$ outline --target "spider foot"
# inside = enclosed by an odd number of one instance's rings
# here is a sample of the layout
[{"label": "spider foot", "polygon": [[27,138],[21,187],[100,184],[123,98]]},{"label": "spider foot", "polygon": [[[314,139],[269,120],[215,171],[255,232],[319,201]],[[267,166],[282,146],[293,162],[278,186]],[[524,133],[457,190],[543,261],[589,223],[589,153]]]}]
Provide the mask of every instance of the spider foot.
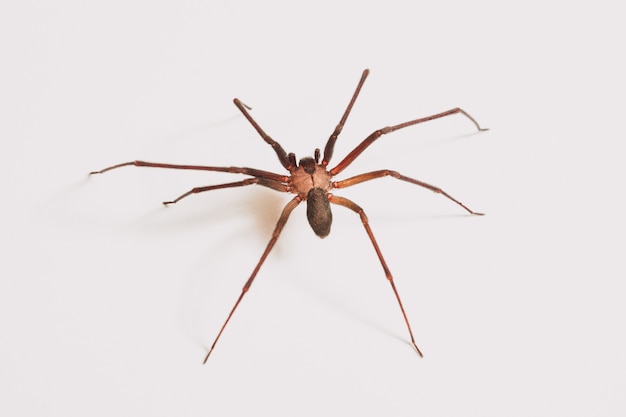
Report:
[{"label": "spider foot", "polygon": [[419,356],[423,358],[423,355],[421,351],[418,346],[417,346],[415,342],[412,342],[413,346],[418,354],[419,354]]}]

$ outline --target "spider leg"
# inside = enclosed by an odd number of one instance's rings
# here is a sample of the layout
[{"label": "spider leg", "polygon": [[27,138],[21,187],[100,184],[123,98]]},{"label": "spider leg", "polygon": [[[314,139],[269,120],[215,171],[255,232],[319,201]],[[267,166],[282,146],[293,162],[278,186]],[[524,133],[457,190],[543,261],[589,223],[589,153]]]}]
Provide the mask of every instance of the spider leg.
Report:
[{"label": "spider leg", "polygon": [[349,153],[339,164],[329,171],[333,175],[338,174],[351,164],[361,153],[375,141],[383,135],[387,134],[400,129],[428,121],[460,113],[467,117],[471,121],[472,121],[479,131],[485,131],[489,129],[485,128],[481,128],[474,118],[460,108],[455,108],[450,110],[426,117],[417,119],[396,125],[392,126],[388,126],[381,129],[377,130],[371,134]]},{"label": "spider leg", "polygon": [[220,337],[234,312],[249,289],[262,265],[276,242],[293,209],[302,201],[302,197],[296,196],[285,206],[279,219],[275,227],[275,229],[269,242],[259,261],[253,271],[251,275],[245,284],[240,295],[221,328],[203,362],[206,363]]},{"label": "spider leg", "polygon": [[386,276],[390,283],[401,310],[410,335],[412,344],[420,356],[423,357],[422,353],[416,344],[408,318],[393,280],[392,275],[385,261],[369,225],[368,219],[363,209],[355,203],[345,198],[337,196],[331,194],[329,197],[329,202],[346,207],[355,212],[360,216],[363,225],[373,245],[384,271]]},{"label": "spider leg", "polygon": [[220,172],[231,173],[236,173],[254,176],[255,177],[264,178],[280,182],[287,182],[290,177],[266,171],[252,168],[242,167],[227,167],[205,166],[192,165],[170,164],[149,162],[137,160],[118,164],[108,167],[98,171],[92,171],[88,175],[101,174],[111,170],[127,166],[147,167],[173,169],[186,170],[194,170]]},{"label": "spider leg", "polygon": [[418,180],[407,177],[395,171],[389,170],[380,170],[358,175],[341,181],[333,182],[332,184],[334,188],[344,188],[367,181],[383,177],[388,176],[420,186],[431,190],[436,193],[441,194],[462,207],[471,214],[476,215],[483,215],[483,213],[475,212],[470,209],[461,202],[457,200],[440,188]]},{"label": "spider leg", "polygon": [[363,85],[365,80],[369,74],[369,70],[365,69],[362,74],[361,78],[345,111],[339,123],[336,127],[334,131],[329,138],[326,144],[324,151],[324,156],[321,165],[326,168],[332,157],[336,140],[341,132],[346,121],[358,96]]},{"label": "spider leg", "polygon": [[258,132],[265,142],[272,146],[277,155],[280,162],[287,170],[291,170],[291,168],[296,168],[292,164],[286,152],[279,143],[274,140],[266,133],[263,130],[259,125],[252,117],[246,109],[251,109],[243,103],[236,97],[233,101],[236,106],[255,129]]},{"label": "spider leg", "polygon": [[192,194],[219,189],[230,188],[256,184],[264,186],[278,191],[287,192],[289,191],[289,186],[280,182],[263,178],[249,178],[244,180],[236,182],[214,185],[194,188],[171,201],[163,202],[164,205],[173,204]]}]

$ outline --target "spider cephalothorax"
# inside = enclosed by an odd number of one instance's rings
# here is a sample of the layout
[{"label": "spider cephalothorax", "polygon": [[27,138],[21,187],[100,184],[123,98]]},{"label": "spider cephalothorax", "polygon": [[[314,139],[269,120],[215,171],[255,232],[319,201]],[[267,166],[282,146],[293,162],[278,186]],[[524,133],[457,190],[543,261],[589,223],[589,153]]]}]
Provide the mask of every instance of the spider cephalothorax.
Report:
[{"label": "spider cephalothorax", "polygon": [[376,130],[366,138],[332,169],[326,169],[332,157],[335,143],[351,111],[369,71],[365,69],[355,91],[340,121],[326,143],[322,160],[320,161],[320,150],[316,149],[313,157],[302,158],[297,165],[295,155],[291,153],[287,154],[280,144],[267,135],[249,113],[248,107],[235,97],[234,103],[261,136],[274,150],[280,162],[290,175],[283,175],[247,167],[230,167],[183,165],[137,161],[118,164],[89,174],[102,173],[117,168],[129,165],[160,168],[198,170],[234,173],[248,175],[244,180],[228,183],[195,188],[164,204],[173,204],[192,194],[219,189],[251,185],[256,184],[279,191],[296,194],[283,210],[278,220],[271,238],[259,261],[244,286],[240,295],[226,319],[204,359],[206,362],[234,312],[250,287],[263,263],[277,240],[291,212],[303,201],[307,201],[307,218],[313,230],[319,237],[323,238],[329,235],[332,221],[331,204],[343,206],[358,214],[396,297],[408,329],[412,344],[421,357],[422,353],[415,342],[408,318],[401,301],[392,276],[375,239],[364,211],[360,206],[348,199],[330,194],[331,189],[340,189],[378,178],[388,176],[426,188],[443,195],[463,208],[471,214],[479,215],[445,192],[440,188],[387,169],[369,172],[338,181],[332,181],[333,177],[341,172],[353,162],[362,152],[381,136],[409,126],[459,113],[471,120],[479,131],[487,130],[480,127],[472,117],[460,108],[456,108],[429,116]]}]

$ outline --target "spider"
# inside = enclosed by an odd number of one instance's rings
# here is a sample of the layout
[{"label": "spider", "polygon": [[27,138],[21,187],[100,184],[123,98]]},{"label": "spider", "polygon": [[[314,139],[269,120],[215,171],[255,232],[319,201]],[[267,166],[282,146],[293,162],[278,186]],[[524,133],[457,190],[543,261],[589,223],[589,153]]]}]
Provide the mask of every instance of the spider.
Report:
[{"label": "spider", "polygon": [[287,153],[280,144],[271,138],[249,114],[249,107],[236,98],[233,100],[235,105],[264,140],[275,152],[281,164],[289,173],[289,176],[247,167],[228,167],[185,165],[149,162],[139,160],[114,165],[89,174],[101,174],[114,169],[130,166],[222,172],[247,175],[249,177],[240,181],[194,188],[171,201],[165,201],[164,205],[174,204],[190,195],[213,190],[257,184],[277,191],[295,194],[282,211],[269,242],[212,344],[202,363],[206,363],[236,309],[250,288],[262,265],[275,244],[292,211],[305,200],[307,207],[307,219],[315,234],[323,239],[330,233],[332,219],[331,204],[342,206],[358,214],[394,293],[408,330],[412,345],[421,358],[423,355],[416,342],[406,313],[390,271],[370,227],[367,216],[361,207],[349,199],[332,194],[331,190],[344,188],[368,181],[388,176],[425,188],[442,195],[457,204],[472,215],[483,215],[472,210],[440,188],[387,169],[363,173],[344,180],[334,181],[334,177],[348,167],[365,149],[382,136],[410,126],[456,114],[462,114],[470,120],[480,132],[488,129],[480,127],[476,120],[459,107],[429,116],[376,130],[367,137],[335,166],[328,170],[335,144],[369,73],[369,69],[365,69],[341,119],[326,143],[322,159],[320,149],[315,149],[313,157],[303,157],[297,163],[295,153]]}]

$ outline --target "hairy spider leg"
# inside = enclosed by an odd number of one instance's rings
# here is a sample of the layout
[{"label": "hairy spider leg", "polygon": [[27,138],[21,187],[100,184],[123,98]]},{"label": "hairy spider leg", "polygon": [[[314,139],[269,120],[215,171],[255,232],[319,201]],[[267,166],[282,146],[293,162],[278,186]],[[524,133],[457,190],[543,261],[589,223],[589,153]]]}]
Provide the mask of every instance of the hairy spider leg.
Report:
[{"label": "hairy spider leg", "polygon": [[246,282],[240,295],[221,328],[203,362],[206,363],[222,334],[225,328],[244,296],[246,294],[255,278],[262,265],[276,242],[293,209],[302,201],[301,197],[297,195],[285,206],[275,228],[271,238],[266,248],[248,280]]},{"label": "hairy spider leg", "polygon": [[343,180],[332,183],[333,188],[344,188],[367,181],[388,176],[420,186],[431,190],[446,197],[459,205],[471,214],[474,215],[483,215],[483,213],[473,211],[461,202],[450,195],[440,188],[424,182],[422,181],[407,177],[395,171],[389,170],[379,170],[361,174],[344,180]]},{"label": "hairy spider leg", "polygon": [[278,181],[285,181],[289,178],[286,176],[267,171],[245,167],[227,167],[205,166],[182,164],[173,164],[149,162],[137,160],[118,164],[96,171],[91,171],[88,175],[101,174],[111,170],[127,166],[149,167],[170,169],[189,170],[195,170],[221,172],[230,173],[236,173],[271,179]]},{"label": "hairy spider leg", "polygon": [[162,202],[166,205],[175,203],[192,194],[219,189],[230,188],[248,185],[257,184],[279,191],[287,192],[289,191],[287,183],[290,177],[267,171],[252,168],[242,167],[227,167],[205,166],[191,165],[169,164],[149,162],[136,160],[111,166],[98,171],[92,171],[88,175],[101,174],[111,170],[127,166],[133,166],[172,169],[187,170],[196,170],[243,174],[255,177],[236,182],[194,188],[171,201]]},{"label": "hairy spider leg", "polygon": [[186,197],[193,194],[214,190],[219,189],[230,188],[255,184],[267,187],[282,192],[289,192],[289,185],[280,182],[263,178],[255,177],[236,182],[194,188],[171,201],[163,202],[164,205],[174,204]]},{"label": "hairy spider leg", "polygon": [[349,153],[342,161],[329,171],[333,176],[341,172],[346,168],[368,147],[375,141],[383,135],[414,125],[459,113],[464,115],[473,122],[479,131],[485,131],[489,128],[481,128],[474,118],[460,108],[455,108],[450,110],[422,118],[417,119],[392,126],[388,126],[375,131],[366,138]]},{"label": "hairy spider leg", "polygon": [[365,69],[363,72],[351,99],[340,121],[326,143],[324,150],[324,156],[321,165],[326,168],[332,157],[336,141],[343,128],[346,121],[359,94],[362,87],[369,73],[369,69]]},{"label": "hairy spider leg", "polygon": [[260,135],[267,144],[271,145],[277,155],[280,162],[284,168],[290,171],[295,167],[295,156],[291,157],[292,154],[287,154],[280,144],[272,139],[259,125],[252,117],[246,109],[251,109],[243,103],[236,97],[233,102]]},{"label": "hairy spider leg", "polygon": [[375,250],[386,276],[390,283],[401,310],[403,316],[409,332],[412,344],[420,356],[423,357],[423,355],[416,343],[413,334],[408,318],[393,280],[393,277],[388,267],[371,229],[369,225],[368,219],[364,211],[360,206],[348,199],[330,194],[329,200],[331,203],[343,206],[357,213],[360,217],[362,223]]}]

